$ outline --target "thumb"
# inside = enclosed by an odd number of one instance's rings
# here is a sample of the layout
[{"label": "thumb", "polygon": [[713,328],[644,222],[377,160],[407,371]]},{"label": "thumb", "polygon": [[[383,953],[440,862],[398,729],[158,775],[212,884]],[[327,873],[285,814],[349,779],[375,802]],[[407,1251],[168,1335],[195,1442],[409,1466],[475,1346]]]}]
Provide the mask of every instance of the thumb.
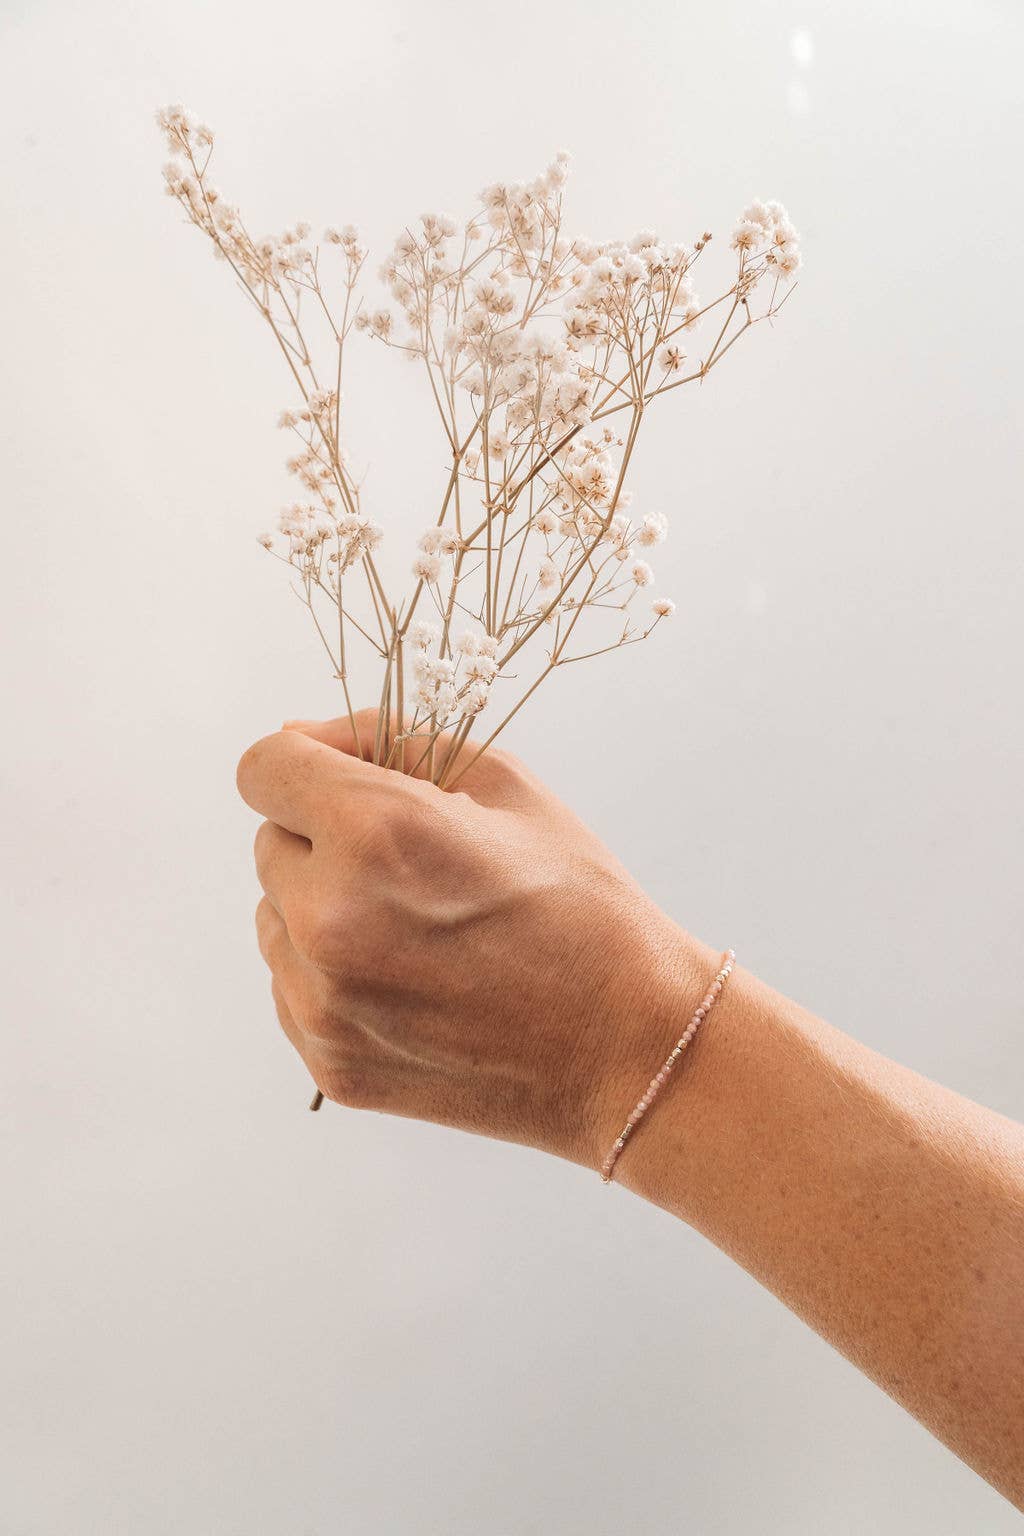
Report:
[{"label": "thumb", "polygon": [[323,743],[349,755],[358,756],[372,762],[376,740],[379,712],[371,708],[357,712],[353,717],[347,715],[323,721],[298,719],[284,721],[283,730],[297,732]]}]

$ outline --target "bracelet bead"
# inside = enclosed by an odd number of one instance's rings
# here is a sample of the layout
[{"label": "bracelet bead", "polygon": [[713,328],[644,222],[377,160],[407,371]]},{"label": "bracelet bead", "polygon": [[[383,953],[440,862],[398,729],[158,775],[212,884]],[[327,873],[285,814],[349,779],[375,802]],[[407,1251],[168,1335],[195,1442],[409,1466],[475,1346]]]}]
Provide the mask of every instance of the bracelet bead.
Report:
[{"label": "bracelet bead", "polygon": [[718,971],[708,991],[693,1014],[686,1029],[630,1113],[623,1128],[600,1168],[602,1182],[611,1182],[616,1163],[628,1139],[654,1102],[674,1068],[717,1002],[735,965],[735,952],[731,948],[724,953]]}]

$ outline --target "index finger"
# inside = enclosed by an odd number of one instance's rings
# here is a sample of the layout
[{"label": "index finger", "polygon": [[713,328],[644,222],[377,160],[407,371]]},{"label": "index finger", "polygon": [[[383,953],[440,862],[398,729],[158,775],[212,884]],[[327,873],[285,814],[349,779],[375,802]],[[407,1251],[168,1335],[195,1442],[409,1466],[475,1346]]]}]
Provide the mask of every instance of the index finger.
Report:
[{"label": "index finger", "polygon": [[259,740],[244,753],[238,765],[236,779],[239,792],[248,805],[266,818],[289,831],[312,841],[325,825],[329,807],[336,808],[338,795],[368,772],[367,765],[299,732],[282,730]]}]

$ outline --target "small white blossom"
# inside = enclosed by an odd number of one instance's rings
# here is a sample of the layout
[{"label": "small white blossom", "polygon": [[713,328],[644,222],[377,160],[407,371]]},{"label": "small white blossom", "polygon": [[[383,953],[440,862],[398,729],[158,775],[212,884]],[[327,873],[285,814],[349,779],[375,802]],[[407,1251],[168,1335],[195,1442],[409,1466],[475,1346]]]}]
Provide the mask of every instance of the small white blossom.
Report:
[{"label": "small white blossom", "polygon": [[765,243],[766,237],[766,231],[762,225],[751,220],[742,219],[734,228],[731,239],[731,246],[736,250],[750,251]]},{"label": "small white blossom", "polygon": [[675,611],[676,605],[671,599],[665,598],[661,598],[655,600],[652,604],[652,611],[658,618],[669,616]]},{"label": "small white blossom", "polygon": [[763,202],[755,201],[746,208],[742,214],[740,222],[744,224],[757,224],[766,234],[770,234],[773,229],[775,221],[769,209]]},{"label": "small white blossom", "polygon": [[412,566],[413,574],[427,583],[433,583],[437,581],[441,572],[441,560],[436,554],[420,553],[414,561]]},{"label": "small white blossom", "polygon": [[498,668],[496,660],[490,657],[478,654],[467,659],[466,676],[471,679],[491,683],[497,674]]},{"label": "small white blossom", "polygon": [[440,631],[437,625],[428,621],[418,621],[409,628],[408,635],[411,644],[418,649],[425,650],[438,640]]},{"label": "small white blossom", "polygon": [[650,585],[654,578],[654,574],[649,564],[642,560],[636,560],[630,568],[630,573],[637,586],[641,587]]},{"label": "small white blossom", "polygon": [[651,547],[665,540],[668,530],[668,522],[666,517],[659,513],[650,513],[644,517],[637,537],[640,545],[644,547]]}]

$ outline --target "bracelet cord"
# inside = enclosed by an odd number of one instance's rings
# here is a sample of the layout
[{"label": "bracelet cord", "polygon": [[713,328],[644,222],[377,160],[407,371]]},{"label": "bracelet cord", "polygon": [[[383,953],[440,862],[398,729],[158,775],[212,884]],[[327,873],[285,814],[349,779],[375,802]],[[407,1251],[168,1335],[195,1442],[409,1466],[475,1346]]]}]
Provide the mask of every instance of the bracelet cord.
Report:
[{"label": "bracelet cord", "polygon": [[728,949],[723,955],[717,972],[707,992],[692,1016],[687,1027],[631,1112],[623,1128],[600,1168],[601,1180],[606,1184],[611,1181],[617,1161],[629,1139],[654,1102],[682,1056],[713,1009],[734,968],[736,959],[734,950]]}]

